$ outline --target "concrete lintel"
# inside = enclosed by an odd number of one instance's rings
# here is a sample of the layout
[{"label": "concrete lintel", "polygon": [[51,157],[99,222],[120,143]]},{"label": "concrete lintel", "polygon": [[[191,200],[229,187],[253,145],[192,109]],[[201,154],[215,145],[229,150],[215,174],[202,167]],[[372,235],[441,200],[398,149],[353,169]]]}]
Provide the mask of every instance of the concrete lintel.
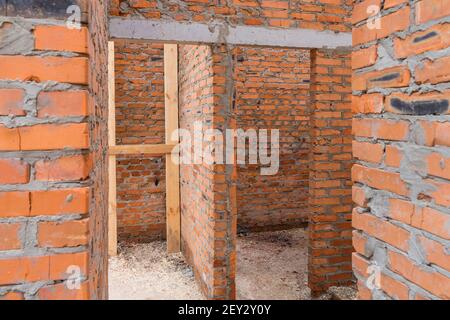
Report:
[{"label": "concrete lintel", "polygon": [[352,37],[351,33],[311,30],[313,29],[276,29],[267,27],[255,26],[230,26],[223,23],[216,22],[212,24],[192,23],[186,23],[171,21],[144,19],[134,19],[110,18],[109,29],[111,39],[126,39],[169,42],[186,43],[226,43],[234,45],[247,45],[303,48],[330,48],[351,47],[352,43]]}]

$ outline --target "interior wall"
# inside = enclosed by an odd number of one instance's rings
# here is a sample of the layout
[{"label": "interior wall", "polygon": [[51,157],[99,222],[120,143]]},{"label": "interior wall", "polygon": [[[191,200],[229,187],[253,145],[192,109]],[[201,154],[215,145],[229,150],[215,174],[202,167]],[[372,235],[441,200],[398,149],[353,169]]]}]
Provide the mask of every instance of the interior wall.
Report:
[{"label": "interior wall", "polygon": [[252,129],[267,129],[270,135],[270,130],[278,129],[280,133],[280,160],[279,171],[274,175],[261,175],[261,164],[248,164],[248,154],[246,165],[238,165],[237,189],[238,231],[257,231],[304,226],[308,218],[310,127],[310,50],[278,48],[246,47],[237,47],[234,51],[234,64],[235,108],[237,128],[245,130]]},{"label": "interior wall", "polygon": [[[164,112],[164,45],[159,43],[150,43],[126,41],[115,41],[116,95],[116,145],[133,144],[161,144],[165,143]],[[146,242],[165,238],[166,230],[165,189],[165,157],[151,157],[140,155],[129,155],[127,156],[117,156],[117,224],[119,241]]]},{"label": "interior wall", "polygon": [[[196,278],[205,296],[212,299],[233,299],[235,295],[234,281],[235,277],[235,249],[236,227],[236,192],[232,181],[234,167],[216,163],[209,164],[202,156],[192,164],[184,164],[180,165],[181,201],[181,222],[182,250],[188,261],[193,267]],[[188,130],[191,134],[192,140],[201,144],[204,151],[211,145],[211,141],[204,141],[194,137],[194,124],[197,120],[203,127],[203,133],[208,129],[223,129],[229,126],[230,104],[230,92],[228,83],[231,79],[231,73],[227,76],[227,64],[232,55],[223,47],[199,45],[179,45],[179,78],[180,128]],[[193,153],[193,149],[187,151]],[[182,150],[182,155],[186,152]]]}]

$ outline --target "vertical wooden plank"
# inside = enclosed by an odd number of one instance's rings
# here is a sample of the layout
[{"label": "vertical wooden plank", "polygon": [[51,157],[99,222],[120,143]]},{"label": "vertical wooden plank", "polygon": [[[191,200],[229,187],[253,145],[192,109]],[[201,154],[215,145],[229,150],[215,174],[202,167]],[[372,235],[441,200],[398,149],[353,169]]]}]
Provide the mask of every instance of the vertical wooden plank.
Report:
[{"label": "vertical wooden plank", "polygon": [[[178,46],[175,44],[164,44],[164,74],[165,108],[165,130],[166,144],[178,144],[178,137],[173,137],[172,134],[178,127]],[[166,155],[166,214],[167,236],[167,249],[169,253],[175,253],[181,251],[181,229],[179,181],[179,165],[172,161],[172,154]]]},{"label": "vertical wooden plank", "polygon": [[[116,208],[117,210],[116,201],[116,155],[109,155],[108,165],[109,183],[108,208],[108,251],[110,256],[114,256],[117,255],[117,217]],[[115,146],[116,142],[115,125],[116,127],[115,114],[115,75],[114,42],[109,40],[108,45],[108,90],[109,94],[108,111],[108,142],[109,146]]]}]

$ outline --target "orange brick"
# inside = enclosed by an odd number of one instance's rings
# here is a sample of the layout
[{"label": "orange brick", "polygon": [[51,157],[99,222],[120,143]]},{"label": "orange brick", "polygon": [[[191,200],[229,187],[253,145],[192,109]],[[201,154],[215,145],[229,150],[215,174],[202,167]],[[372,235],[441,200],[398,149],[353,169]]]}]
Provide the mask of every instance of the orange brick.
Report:
[{"label": "orange brick", "polygon": [[81,276],[87,276],[88,272],[88,261],[89,257],[87,252],[83,251],[83,252],[53,255],[49,257],[49,262],[50,266],[49,273],[49,279],[54,280],[60,280],[67,279],[70,275],[68,268],[72,266],[78,267],[80,272],[81,272]]},{"label": "orange brick", "polygon": [[269,8],[284,9],[288,9],[289,7],[289,3],[285,1],[279,1],[263,0],[261,4],[262,7],[265,8]]},{"label": "orange brick", "polygon": [[384,3],[383,9],[388,9],[404,3],[408,1],[406,0],[385,0]]},{"label": "orange brick", "polygon": [[368,168],[355,164],[352,168],[352,180],[358,182],[365,184],[376,189],[390,191],[397,194],[406,196],[409,192],[408,187],[404,181],[401,178],[399,173],[394,173],[385,171],[380,169]]},{"label": "orange brick", "polygon": [[389,250],[388,255],[391,269],[405,278],[437,296],[443,299],[450,299],[450,281],[446,276],[435,271],[430,268],[425,269],[415,264],[403,255]]},{"label": "orange brick", "polygon": [[10,223],[12,224],[4,223],[0,223],[0,251],[6,250],[10,250],[21,249],[22,247],[21,241],[19,237],[19,233],[21,226],[21,224],[17,223]]},{"label": "orange brick", "polygon": [[1,125],[0,126],[0,150],[3,151],[19,151],[20,149],[20,138],[18,129],[14,128],[8,128]]},{"label": "orange brick", "polygon": [[353,230],[352,233],[352,242],[353,246],[357,253],[362,254],[360,255],[366,256],[366,249],[367,239],[363,234],[363,233],[357,230]]},{"label": "orange brick", "polygon": [[418,239],[425,253],[427,261],[440,267],[450,272],[450,255],[446,252],[447,248],[446,246],[438,242],[420,235],[419,234]]},{"label": "orange brick", "polygon": [[358,206],[365,207],[367,206],[368,199],[367,198],[364,190],[361,188],[355,185],[353,185],[352,188],[352,199]]},{"label": "orange brick", "polygon": [[370,162],[375,163],[381,163],[384,153],[384,147],[380,144],[373,144],[373,143],[353,141],[352,147],[353,149],[353,156],[361,160]]},{"label": "orange brick", "polygon": [[418,83],[430,83],[434,84],[449,81],[450,79],[450,74],[448,71],[450,68],[450,56],[440,58],[433,61],[428,60],[423,62],[422,65],[417,66],[415,70],[415,78]]},{"label": "orange brick", "polygon": [[28,216],[30,211],[29,192],[22,192],[18,191],[16,192],[0,192],[0,217],[3,218],[13,217]]},{"label": "orange brick", "polygon": [[86,26],[79,29],[70,29],[64,26],[57,26],[37,25],[34,31],[35,39],[35,50],[42,50],[67,51],[82,53],[87,53],[88,32]]},{"label": "orange brick", "polygon": [[18,159],[0,159],[0,184],[24,184],[29,182],[30,170],[29,165]]},{"label": "orange brick", "polygon": [[70,148],[75,149],[83,149],[89,147],[89,129],[87,123],[81,123],[79,124],[73,124],[51,125],[46,124],[20,128],[21,144],[21,150],[50,150]]},{"label": "orange brick", "polygon": [[[89,211],[89,195],[88,188],[77,188],[73,189],[52,190],[44,191],[31,191],[31,216],[46,215],[73,214],[87,214]],[[0,202],[1,200],[1,193],[0,195]]]},{"label": "orange brick", "polygon": [[24,300],[24,298],[23,293],[17,292],[9,292],[4,295],[0,296],[0,300],[9,300],[11,301],[16,300]]},{"label": "orange brick", "polygon": [[399,149],[396,147],[391,145],[387,145],[386,148],[386,154],[385,161],[386,165],[393,167],[400,167],[401,162],[403,158],[403,152]]},{"label": "orange brick", "polygon": [[361,230],[372,236],[397,248],[405,252],[407,252],[409,248],[410,233],[406,230],[395,225],[391,223],[381,219],[371,214],[365,213],[358,213],[356,208],[355,210],[354,208],[352,218],[352,224],[355,229]]},{"label": "orange brick", "polygon": [[408,68],[403,66],[399,66],[377,71],[371,71],[363,73],[359,73],[355,74],[352,80],[352,89],[354,90],[361,91],[374,88],[389,88],[404,87],[409,85],[410,79],[410,72]]},{"label": "orange brick", "polygon": [[423,0],[416,3],[416,23],[419,24],[424,23],[428,21],[444,17],[450,15],[450,0]]},{"label": "orange brick", "polygon": [[355,113],[362,113],[366,114],[371,113],[381,113],[383,109],[383,100],[384,98],[382,94],[376,93],[366,94],[359,96],[352,96],[352,111]]},{"label": "orange brick", "polygon": [[88,244],[88,218],[83,220],[56,222],[41,222],[38,226],[38,242],[40,247],[70,247],[84,245]]},{"label": "orange brick", "polygon": [[446,23],[433,26],[424,31],[416,32],[409,36],[404,39],[396,38],[394,41],[395,54],[397,58],[403,58],[408,57],[413,55],[417,55],[428,51],[439,50],[450,46],[450,24]]},{"label": "orange brick", "polygon": [[87,91],[60,91],[56,92],[41,92],[38,97],[37,101],[38,115],[39,118],[48,117],[57,117],[80,116],[87,116],[88,112],[87,107],[88,95]]},{"label": "orange brick", "polygon": [[358,300],[372,300],[372,294],[371,292],[361,280],[358,280],[357,282],[358,294]]},{"label": "orange brick", "polygon": [[405,121],[390,120],[376,119],[362,119],[354,118],[352,128],[353,134],[356,136],[389,140],[394,140],[398,141],[405,140],[407,137],[409,129],[409,124]]},{"label": "orange brick", "polygon": [[25,91],[22,89],[0,89],[0,116],[9,116],[7,115],[24,116],[25,112],[23,106],[25,95]]},{"label": "orange brick", "polygon": [[5,285],[18,284],[26,282],[33,282],[37,281],[48,280],[49,276],[49,259],[47,255],[42,257],[20,257],[0,259],[0,285]]},{"label": "orange brick", "polygon": [[421,121],[418,122],[420,128],[419,135],[418,135],[421,139],[416,138],[416,143],[421,144],[428,146],[433,146],[437,145],[446,146],[450,146],[450,122],[445,122]]},{"label": "orange brick", "polygon": [[38,291],[37,295],[40,300],[89,300],[89,291],[87,282],[82,282],[80,289],[69,289],[65,283],[55,284],[57,285],[46,286],[42,288]]},{"label": "orange brick", "polygon": [[377,39],[381,39],[390,35],[395,32],[405,30],[410,24],[410,8],[407,6],[399,10],[384,16],[380,18],[380,25],[383,26],[379,29],[375,28],[370,29],[366,23],[358,27],[352,28],[352,38],[354,46],[361,44],[370,42]]},{"label": "orange brick", "polygon": [[8,80],[31,81],[39,82],[52,81],[63,82],[77,84],[88,84],[88,59],[83,57],[73,57],[69,58],[63,57],[53,57],[49,56],[45,57],[31,56],[0,56],[0,79]]},{"label": "orange brick", "polygon": [[400,93],[394,93],[385,98],[385,109],[390,112],[400,114],[424,115],[437,114],[449,114],[450,112],[449,108],[450,102],[450,92],[449,90],[441,92],[431,92],[422,94],[418,93],[415,93],[411,95]]},{"label": "orange brick", "polygon": [[374,13],[376,14],[376,12],[374,12],[369,7],[376,6],[381,9],[381,1],[379,0],[366,0],[359,3],[355,3],[353,7],[352,14],[352,18],[351,20],[353,24],[355,24],[361,21],[366,20],[369,16],[374,16]]},{"label": "orange brick", "polygon": [[404,284],[388,276],[384,273],[381,273],[380,283],[381,285],[382,290],[386,293],[391,297],[398,300],[409,300],[409,288]]},{"label": "orange brick", "polygon": [[376,61],[378,57],[377,51],[377,47],[378,46],[374,45],[372,46],[364,49],[360,49],[352,52],[352,69],[357,69],[370,66],[374,64],[375,64]]},{"label": "orange brick", "polygon": [[450,158],[444,156],[438,153],[432,153],[427,156],[426,157],[425,162],[426,160],[428,170],[428,174],[443,178],[448,179],[450,180]]},{"label": "orange brick", "polygon": [[368,275],[368,270],[370,263],[367,259],[355,252],[353,252],[352,255],[352,263],[353,271],[358,274],[362,276],[367,277]]},{"label": "orange brick", "polygon": [[71,156],[59,158],[55,160],[41,160],[35,163],[35,168],[36,172],[35,179],[39,181],[78,181],[87,179],[89,175],[91,166],[89,155],[77,155],[75,156]]},{"label": "orange brick", "polygon": [[447,182],[439,182],[431,180],[425,180],[434,187],[434,191],[428,191],[428,195],[432,197],[436,203],[436,204],[444,206],[450,206],[450,184]]}]

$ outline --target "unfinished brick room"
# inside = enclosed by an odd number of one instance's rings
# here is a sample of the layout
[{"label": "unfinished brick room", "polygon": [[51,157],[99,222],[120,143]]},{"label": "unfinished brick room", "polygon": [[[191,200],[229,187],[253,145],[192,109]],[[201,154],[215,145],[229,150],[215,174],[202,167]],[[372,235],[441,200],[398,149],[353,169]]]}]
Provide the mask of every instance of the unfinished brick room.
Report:
[{"label": "unfinished brick room", "polygon": [[0,300],[403,300],[450,300],[450,0],[59,0],[0,0]]}]

